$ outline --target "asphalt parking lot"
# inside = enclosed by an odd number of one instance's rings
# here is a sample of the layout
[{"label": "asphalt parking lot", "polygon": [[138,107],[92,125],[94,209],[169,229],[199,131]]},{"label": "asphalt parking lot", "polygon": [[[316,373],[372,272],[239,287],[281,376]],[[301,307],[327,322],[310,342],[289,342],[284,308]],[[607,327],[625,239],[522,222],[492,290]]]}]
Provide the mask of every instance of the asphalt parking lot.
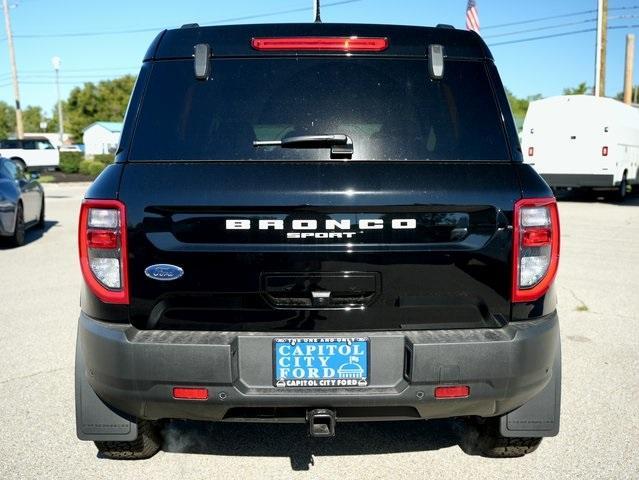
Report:
[{"label": "asphalt parking lot", "polygon": [[26,247],[0,251],[0,411],[3,417],[0,438],[0,479],[27,478],[338,478],[541,478],[639,478],[639,399],[639,196],[634,196],[622,205],[590,200],[561,201],[562,251],[558,282],[564,358],[562,430],[558,437],[545,440],[534,454],[521,459],[493,460],[467,456],[458,446],[464,435],[463,424],[453,421],[379,423],[338,425],[337,438],[328,440],[306,438],[304,425],[212,425],[189,422],[172,424],[165,432],[165,449],[149,461],[119,462],[98,458],[93,444],[75,438],[73,368],[76,323],[79,310],[80,276],[76,250],[77,211],[86,185],[47,185],[47,223],[44,233],[30,232]]}]

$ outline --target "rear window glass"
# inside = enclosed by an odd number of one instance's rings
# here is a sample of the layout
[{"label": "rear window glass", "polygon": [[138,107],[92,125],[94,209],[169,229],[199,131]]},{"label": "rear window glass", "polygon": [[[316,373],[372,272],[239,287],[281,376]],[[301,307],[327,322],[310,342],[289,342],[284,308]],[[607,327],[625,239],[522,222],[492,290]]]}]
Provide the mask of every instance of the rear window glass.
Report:
[{"label": "rear window glass", "polygon": [[253,147],[254,140],[279,140],[290,136],[327,134],[347,134],[353,140],[355,160],[508,160],[509,156],[500,117],[483,62],[447,60],[443,80],[430,80],[427,63],[424,59],[358,58],[325,58],[217,59],[212,62],[212,75],[209,81],[196,81],[192,61],[165,61],[154,64],[130,151],[130,160],[229,160],[330,159],[329,149],[286,149],[278,147]]}]

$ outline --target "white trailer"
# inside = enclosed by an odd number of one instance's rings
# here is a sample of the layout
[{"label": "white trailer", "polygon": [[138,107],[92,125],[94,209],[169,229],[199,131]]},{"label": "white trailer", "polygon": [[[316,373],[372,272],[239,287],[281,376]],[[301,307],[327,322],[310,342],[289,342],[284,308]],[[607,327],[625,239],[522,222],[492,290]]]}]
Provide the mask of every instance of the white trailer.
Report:
[{"label": "white trailer", "polygon": [[619,197],[624,198],[629,185],[639,184],[639,109],[609,98],[584,95],[569,95],[552,97],[531,102],[523,125],[522,146],[525,162],[531,164],[554,189],[586,188],[596,190],[617,191]]}]

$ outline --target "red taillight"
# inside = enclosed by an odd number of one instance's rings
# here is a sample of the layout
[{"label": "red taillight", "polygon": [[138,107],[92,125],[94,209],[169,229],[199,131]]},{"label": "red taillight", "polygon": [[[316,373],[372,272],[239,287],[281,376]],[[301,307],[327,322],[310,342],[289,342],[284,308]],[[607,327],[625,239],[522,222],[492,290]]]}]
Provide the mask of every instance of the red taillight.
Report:
[{"label": "red taillight", "polygon": [[388,39],[381,37],[287,37],[265,38],[253,38],[251,44],[254,49],[261,51],[302,51],[306,50],[319,51],[336,51],[359,52],[379,52],[385,50],[388,46]]},{"label": "red taillight", "polygon": [[531,145],[528,149],[528,156],[531,157],[534,155],[534,147],[532,146]]},{"label": "red taillight", "polygon": [[199,387],[173,387],[173,398],[183,400],[208,400],[208,389]]},{"label": "red taillight", "polygon": [[608,156],[608,146],[603,146],[602,149],[602,153],[601,151],[602,156]]},{"label": "red taillight", "polygon": [[115,200],[85,200],[82,204],[80,212],[79,229],[79,254],[82,273],[85,281],[90,290],[102,301],[108,303],[129,304],[127,260],[126,219],[124,203]]},{"label": "red taillight", "polygon": [[465,398],[469,396],[470,391],[470,387],[466,385],[454,385],[452,386],[439,386],[435,388],[434,393],[434,397],[437,399]]},{"label": "red taillight", "polygon": [[87,240],[88,248],[101,249],[115,249],[118,245],[118,233],[112,230],[98,229],[93,229],[89,228],[87,231]]},{"label": "red taillight", "polygon": [[534,301],[544,295],[550,287],[557,273],[559,259],[560,239],[559,219],[556,200],[552,198],[523,199],[516,202],[514,207],[513,275],[512,298],[514,302]]},{"label": "red taillight", "polygon": [[532,228],[524,231],[522,237],[522,246],[527,247],[537,247],[545,245],[550,243],[552,236],[551,229],[547,228]]}]

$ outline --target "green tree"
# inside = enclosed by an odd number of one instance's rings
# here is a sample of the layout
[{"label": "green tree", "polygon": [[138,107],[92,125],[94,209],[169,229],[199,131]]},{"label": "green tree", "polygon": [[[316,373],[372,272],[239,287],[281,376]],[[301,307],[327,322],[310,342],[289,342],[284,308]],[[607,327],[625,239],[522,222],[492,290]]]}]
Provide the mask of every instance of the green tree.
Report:
[{"label": "green tree", "polygon": [[[96,121],[122,121],[135,80],[135,76],[128,75],[112,80],[101,81],[96,84],[91,82],[86,83],[81,87],[77,87],[72,90],[64,106],[65,122],[65,131],[71,134],[76,141],[81,141],[83,130],[92,123]],[[57,122],[51,122],[55,124],[57,129]]]},{"label": "green tree", "polygon": [[[633,90],[632,88],[631,100],[636,103],[639,99],[639,85],[634,85]],[[625,92],[621,91],[614,97],[618,100],[623,101],[624,97],[624,93]]]},{"label": "green tree", "polygon": [[507,97],[517,126],[519,129],[523,123],[528,107],[531,101],[537,100],[542,98],[542,94],[537,94],[529,96],[525,98],[519,98],[515,96],[512,92],[507,89],[506,90]]},{"label": "green tree", "polygon": [[0,138],[7,138],[15,133],[15,111],[14,107],[10,105],[3,101],[0,101]]},{"label": "green tree", "polygon": [[42,121],[47,122],[47,130],[48,128],[48,123],[50,123],[50,119],[45,116],[41,107],[37,106],[27,106],[23,111],[23,117],[24,131],[28,133],[42,132],[42,130],[40,125]]},{"label": "green tree", "polygon": [[[57,103],[56,103],[51,110],[50,118],[49,116],[47,126],[47,132],[58,132],[59,128],[58,116]],[[64,100],[62,101],[63,117],[65,133],[69,133],[69,124],[68,117],[66,114],[67,108],[67,104]],[[81,141],[81,137],[79,140]]]},{"label": "green tree", "polygon": [[581,82],[577,87],[571,88],[566,88],[563,90],[563,94],[566,95],[578,95],[591,94],[592,92],[592,88],[588,86],[586,82]]}]

